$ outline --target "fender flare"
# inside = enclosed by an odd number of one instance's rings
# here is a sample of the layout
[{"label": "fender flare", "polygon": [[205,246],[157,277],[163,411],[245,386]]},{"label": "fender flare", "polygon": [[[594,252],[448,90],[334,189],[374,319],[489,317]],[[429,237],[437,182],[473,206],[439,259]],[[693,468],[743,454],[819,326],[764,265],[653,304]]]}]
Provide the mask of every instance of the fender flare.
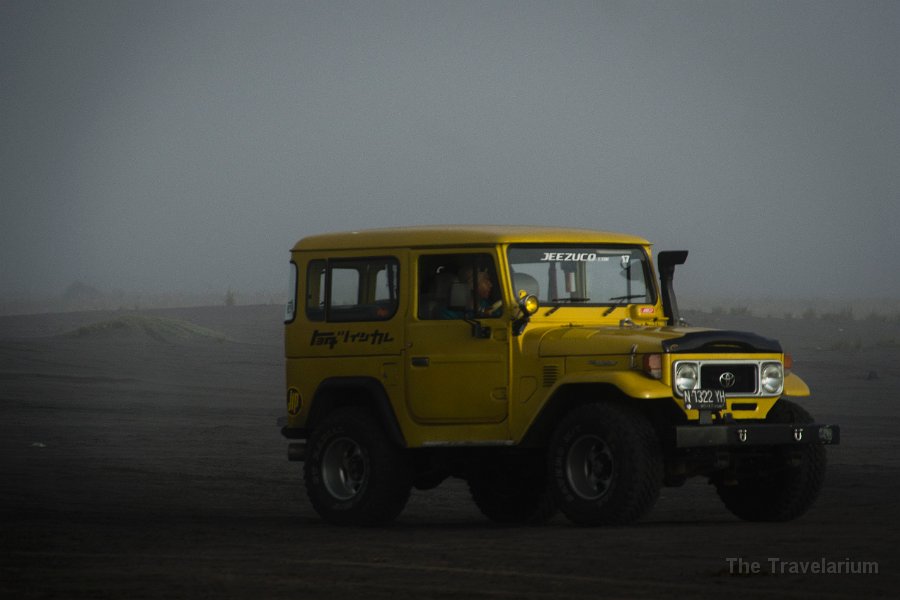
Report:
[{"label": "fender flare", "polygon": [[406,441],[398,422],[388,395],[381,382],[372,377],[334,377],[322,381],[313,395],[308,422],[310,432],[328,414],[336,408],[356,405],[371,409],[379,421],[390,440],[401,447],[407,447]]},{"label": "fender flare", "polygon": [[596,374],[578,374],[561,378],[554,386],[547,399],[524,431],[522,443],[526,445],[540,445],[549,437],[557,421],[567,412],[578,405],[587,402],[600,401],[627,404],[648,415],[674,409],[675,405],[671,401],[671,389],[657,380],[652,380],[637,372],[630,373],[610,373],[611,377],[598,379]]},{"label": "fender flare", "polygon": [[796,397],[806,397],[811,395],[810,387],[798,376],[788,371],[785,375],[783,391],[783,396]]}]

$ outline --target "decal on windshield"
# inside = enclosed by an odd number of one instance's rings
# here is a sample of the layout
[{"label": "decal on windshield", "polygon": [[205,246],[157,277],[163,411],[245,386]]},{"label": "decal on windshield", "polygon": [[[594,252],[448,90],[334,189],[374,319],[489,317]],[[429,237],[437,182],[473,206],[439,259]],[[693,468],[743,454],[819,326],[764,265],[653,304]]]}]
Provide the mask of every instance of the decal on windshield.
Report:
[{"label": "decal on windshield", "polygon": [[[545,252],[541,259],[542,262],[609,262],[611,258],[609,255],[600,255],[596,253],[582,252]],[[621,257],[624,259],[627,255]]]}]

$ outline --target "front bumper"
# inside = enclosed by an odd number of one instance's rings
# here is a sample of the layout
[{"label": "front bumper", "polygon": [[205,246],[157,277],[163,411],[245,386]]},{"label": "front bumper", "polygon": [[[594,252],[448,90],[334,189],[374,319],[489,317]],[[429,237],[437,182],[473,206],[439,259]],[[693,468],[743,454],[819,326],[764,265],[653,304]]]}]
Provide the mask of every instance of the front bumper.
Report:
[{"label": "front bumper", "polygon": [[809,424],[730,423],[711,425],[687,425],[675,427],[676,448],[732,447],[777,446],[798,446],[810,444],[836,445],[840,443],[840,429],[839,425]]}]

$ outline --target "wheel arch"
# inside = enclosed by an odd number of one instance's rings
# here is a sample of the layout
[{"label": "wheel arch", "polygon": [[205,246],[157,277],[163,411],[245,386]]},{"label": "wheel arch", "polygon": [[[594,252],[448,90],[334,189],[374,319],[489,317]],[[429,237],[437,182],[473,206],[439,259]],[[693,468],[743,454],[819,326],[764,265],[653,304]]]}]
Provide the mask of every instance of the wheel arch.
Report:
[{"label": "wheel arch", "polygon": [[406,447],[406,441],[392,408],[389,397],[381,382],[371,377],[334,377],[322,381],[314,394],[310,408],[307,429],[313,431],[325,417],[337,409],[350,406],[359,406],[371,411],[376,417],[391,441],[401,447]]},{"label": "wheel arch", "polygon": [[669,399],[647,399],[631,397],[612,383],[570,383],[559,386],[545,403],[523,437],[522,446],[543,446],[548,443],[558,422],[569,412],[579,406],[595,402],[612,403],[630,407],[643,415],[649,420],[661,442],[665,443],[667,437],[671,435],[671,425],[685,417]]}]

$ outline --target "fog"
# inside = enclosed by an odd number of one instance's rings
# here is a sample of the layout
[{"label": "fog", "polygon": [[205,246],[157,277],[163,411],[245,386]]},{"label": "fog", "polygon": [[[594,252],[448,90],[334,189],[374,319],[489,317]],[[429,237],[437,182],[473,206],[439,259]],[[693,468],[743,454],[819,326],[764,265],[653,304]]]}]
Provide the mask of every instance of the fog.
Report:
[{"label": "fog", "polygon": [[895,259],[900,250],[900,3],[891,1],[731,2],[310,2],[64,1],[4,0],[0,10],[0,298],[33,298],[62,293],[72,282],[141,294],[280,291],[286,286],[288,250],[299,237],[324,231],[435,223],[509,223],[589,227],[639,234],[654,242],[656,250],[689,249],[691,258],[678,275],[678,291],[694,295],[822,298],[900,297]]}]

